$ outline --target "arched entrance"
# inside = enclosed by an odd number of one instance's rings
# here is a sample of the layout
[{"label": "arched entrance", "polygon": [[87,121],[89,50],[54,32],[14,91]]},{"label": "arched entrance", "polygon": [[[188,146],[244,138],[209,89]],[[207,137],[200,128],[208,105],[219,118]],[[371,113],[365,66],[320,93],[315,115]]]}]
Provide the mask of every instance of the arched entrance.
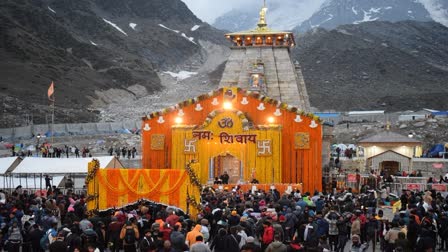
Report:
[{"label": "arched entrance", "polygon": [[380,165],[382,172],[383,170],[386,175],[395,175],[399,172],[400,168],[400,163],[396,161],[382,161]]},{"label": "arched entrance", "polygon": [[221,175],[226,171],[229,176],[229,184],[234,184],[238,183],[238,181],[242,180],[242,164],[241,160],[232,155],[227,153],[228,154],[221,155],[214,157],[214,165],[213,169],[214,175],[215,177],[219,177]]}]

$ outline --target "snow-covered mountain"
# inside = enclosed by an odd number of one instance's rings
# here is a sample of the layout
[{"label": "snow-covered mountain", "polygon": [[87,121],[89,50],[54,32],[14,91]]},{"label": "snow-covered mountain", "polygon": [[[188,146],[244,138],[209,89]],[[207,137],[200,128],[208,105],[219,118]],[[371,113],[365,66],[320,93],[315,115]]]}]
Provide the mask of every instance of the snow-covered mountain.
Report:
[{"label": "snow-covered mountain", "polygon": [[422,0],[427,2],[425,6],[420,0],[327,0],[316,13],[313,14],[310,18],[298,25],[296,29],[300,32],[304,32],[310,29],[318,27],[330,29],[336,28],[337,26],[347,24],[358,24],[371,21],[389,21],[393,22],[406,20],[421,21],[432,21],[433,19],[426,6],[432,6],[434,5],[428,2],[435,2],[434,0]]},{"label": "snow-covered mountain", "polygon": [[425,7],[428,11],[430,13],[431,17],[434,21],[438,22],[448,27],[448,1],[446,0],[419,0]]},{"label": "snow-covered mountain", "polygon": [[[329,29],[346,24],[357,24],[370,21],[391,21],[393,22],[406,20],[423,21],[436,21],[448,27],[448,0],[284,0],[282,1],[268,1],[268,8],[267,19],[269,26],[275,29],[286,30],[294,29],[300,32],[304,32],[312,28],[321,27]],[[216,28],[232,31],[240,31],[254,28],[258,20],[258,12],[261,6],[258,2],[257,5],[241,8],[236,8],[217,18],[213,24]]]},{"label": "snow-covered mountain", "polygon": [[[281,1],[268,1],[267,4],[268,9],[267,16],[267,22],[271,28],[281,30],[291,30],[299,24],[311,17],[312,14],[319,10],[320,7],[325,0],[283,0]],[[251,29],[255,27],[259,17],[259,12],[261,7],[260,2],[248,8],[247,6],[243,9],[234,9],[217,18],[214,23],[213,26],[220,29],[232,31],[239,31]]]}]

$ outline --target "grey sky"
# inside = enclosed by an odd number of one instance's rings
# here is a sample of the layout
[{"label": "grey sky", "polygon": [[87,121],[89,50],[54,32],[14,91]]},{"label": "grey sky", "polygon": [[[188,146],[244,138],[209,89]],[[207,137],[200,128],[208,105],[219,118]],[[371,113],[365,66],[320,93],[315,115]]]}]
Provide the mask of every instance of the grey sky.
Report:
[{"label": "grey sky", "polygon": [[216,18],[225,13],[233,9],[233,8],[237,9],[242,8],[250,8],[250,6],[254,6],[258,5],[261,7],[263,4],[263,0],[227,0],[223,1],[213,0],[181,0],[185,2],[192,12],[202,20],[209,23],[213,23]]}]

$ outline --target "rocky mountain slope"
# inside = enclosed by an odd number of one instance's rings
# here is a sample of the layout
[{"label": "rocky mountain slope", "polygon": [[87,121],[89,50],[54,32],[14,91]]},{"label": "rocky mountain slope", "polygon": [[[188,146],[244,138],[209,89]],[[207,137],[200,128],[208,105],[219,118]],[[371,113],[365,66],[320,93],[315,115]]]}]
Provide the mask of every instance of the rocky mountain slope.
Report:
[{"label": "rocky mountain slope", "polygon": [[57,122],[82,122],[99,120],[96,108],[125,97],[132,100],[164,89],[158,73],[169,70],[175,73],[185,69],[191,71],[199,69],[208,59],[213,47],[223,47],[225,41],[221,32],[198,19],[181,0],[39,0],[5,0],[0,2],[0,109],[2,116],[0,127],[10,127],[23,124],[25,114],[28,120],[32,115],[34,123],[45,123],[48,119],[49,109],[46,94],[51,81],[55,81],[56,113]]},{"label": "rocky mountain slope", "polygon": [[295,58],[300,60],[312,106],[316,107],[320,110],[335,110],[339,111],[379,109],[390,111],[402,111],[412,109],[418,110],[424,107],[436,109],[447,109],[448,93],[448,46],[448,28],[438,23],[432,22],[423,22],[406,21],[397,23],[383,22],[369,22],[356,25],[341,26],[334,30],[315,29],[298,37],[298,47],[293,53]]}]

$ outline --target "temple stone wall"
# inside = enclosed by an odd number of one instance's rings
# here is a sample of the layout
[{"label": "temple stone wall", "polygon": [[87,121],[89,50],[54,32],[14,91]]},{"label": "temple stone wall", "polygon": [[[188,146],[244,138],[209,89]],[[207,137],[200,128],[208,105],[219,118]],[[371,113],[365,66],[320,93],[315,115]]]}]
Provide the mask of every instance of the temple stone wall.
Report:
[{"label": "temple stone wall", "polygon": [[252,66],[256,63],[257,59],[261,59],[264,64],[264,71],[267,88],[267,96],[286,103],[296,106],[305,111],[310,111],[310,107],[308,95],[301,71],[297,74],[296,69],[297,69],[291,60],[288,47],[240,47],[236,48],[232,48],[232,52],[228,60],[219,87],[232,86],[237,86],[246,89],[250,89],[249,79]]}]

